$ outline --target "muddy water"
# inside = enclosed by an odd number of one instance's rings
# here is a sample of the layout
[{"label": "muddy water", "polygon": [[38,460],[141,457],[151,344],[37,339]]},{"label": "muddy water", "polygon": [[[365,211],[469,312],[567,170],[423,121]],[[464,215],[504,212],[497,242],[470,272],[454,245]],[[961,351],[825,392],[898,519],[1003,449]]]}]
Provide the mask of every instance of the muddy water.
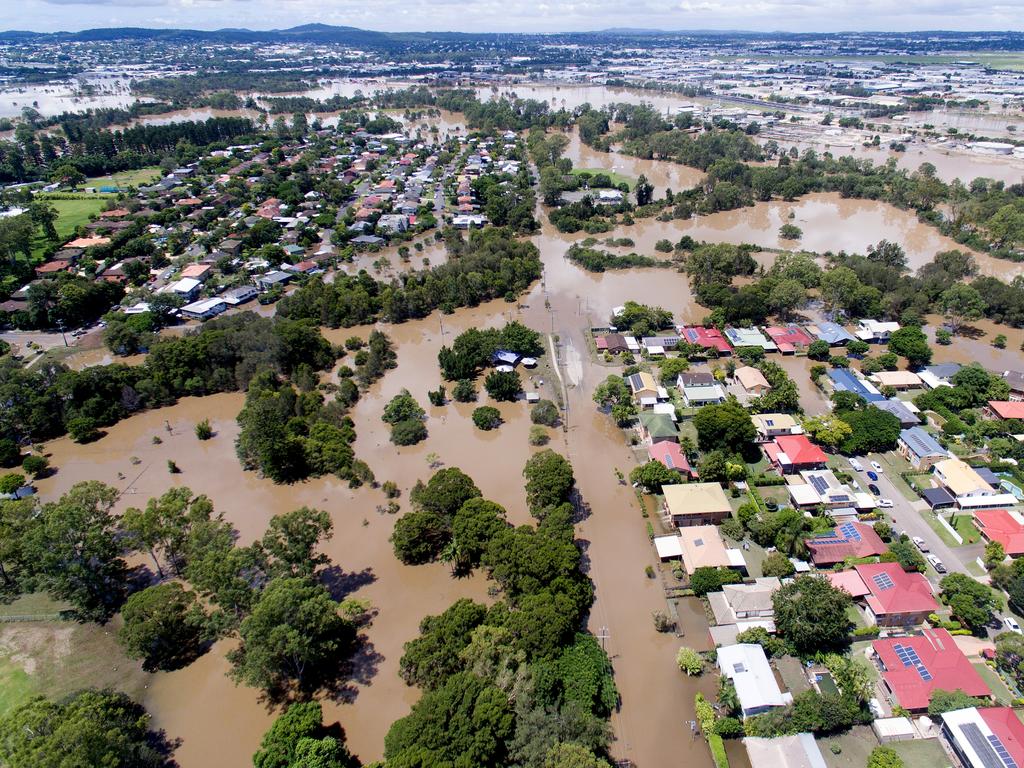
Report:
[{"label": "muddy water", "polygon": [[706,99],[694,99],[679,95],[632,88],[610,87],[597,85],[524,84],[499,88],[480,87],[476,89],[478,99],[485,100],[496,98],[516,96],[523,99],[532,99],[547,102],[553,110],[564,108],[570,111],[586,103],[597,109],[617,103],[650,104],[662,111],[674,109],[684,104],[698,102],[706,102]]},{"label": "muddy water", "polygon": [[640,159],[616,152],[608,153],[595,150],[580,142],[577,130],[573,129],[569,134],[570,142],[564,156],[571,159],[574,167],[582,169],[613,171],[635,180],[643,174],[654,187],[655,195],[661,197],[667,188],[677,192],[691,188],[701,183],[704,173],[697,169],[674,163]]},{"label": "muddy water", "polygon": [[[999,325],[987,320],[971,321],[954,339],[950,346],[934,344],[934,333],[937,327],[941,327],[943,320],[940,316],[927,316],[928,325],[925,329],[933,349],[933,362],[955,362],[963,364],[977,362],[990,371],[1001,372],[1008,370],[1021,370],[1024,366],[1024,357],[1021,352],[1021,346],[1024,341],[1024,329],[1012,328],[1005,325]],[[1005,349],[998,349],[992,346],[992,341],[998,333],[1007,336],[1007,343]]]}]

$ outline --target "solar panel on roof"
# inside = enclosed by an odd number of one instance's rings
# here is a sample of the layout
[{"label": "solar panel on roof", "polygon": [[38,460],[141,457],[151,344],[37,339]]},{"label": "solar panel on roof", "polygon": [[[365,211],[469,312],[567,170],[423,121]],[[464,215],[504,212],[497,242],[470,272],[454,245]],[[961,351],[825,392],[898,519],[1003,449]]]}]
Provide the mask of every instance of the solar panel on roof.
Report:
[{"label": "solar panel on roof", "polygon": [[872,576],[872,578],[876,586],[881,590],[887,590],[895,587],[895,585],[890,576],[886,573],[879,573]]},{"label": "solar panel on roof", "polygon": [[824,494],[828,489],[828,483],[820,476],[813,475],[809,478],[812,485],[819,495]]},{"label": "solar panel on roof", "polygon": [[860,541],[862,537],[857,528],[851,523],[845,523],[840,526],[840,531],[849,539],[855,541]]},{"label": "solar panel on roof", "polygon": [[665,463],[668,468],[673,469],[674,465],[672,456],[666,453],[665,458]]},{"label": "solar panel on roof", "polygon": [[968,723],[959,725],[961,732],[980,760],[984,768],[1017,768],[1017,764],[1007,752],[1005,758],[996,751],[990,739],[986,737],[975,723]]},{"label": "solar panel on roof", "polygon": [[992,747],[1007,768],[1017,768],[1017,764],[997,735],[991,734],[987,738]]}]

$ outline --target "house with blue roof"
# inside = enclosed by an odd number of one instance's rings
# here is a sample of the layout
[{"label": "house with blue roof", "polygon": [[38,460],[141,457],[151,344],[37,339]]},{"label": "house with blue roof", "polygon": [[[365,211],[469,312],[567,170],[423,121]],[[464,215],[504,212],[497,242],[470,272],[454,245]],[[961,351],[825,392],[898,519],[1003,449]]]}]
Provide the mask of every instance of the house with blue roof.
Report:
[{"label": "house with blue roof", "polygon": [[917,471],[929,471],[935,462],[948,458],[948,453],[929,433],[919,426],[915,426],[908,429],[901,430],[897,443],[898,451]]},{"label": "house with blue roof", "polygon": [[875,403],[887,400],[876,388],[850,370],[846,369],[830,369],[827,374],[832,383],[834,390],[851,392],[860,396],[870,403]]},{"label": "house with blue roof", "polygon": [[850,341],[856,340],[854,336],[839,324],[829,321],[825,321],[809,326],[806,328],[819,340],[823,340],[831,346],[844,346]]}]

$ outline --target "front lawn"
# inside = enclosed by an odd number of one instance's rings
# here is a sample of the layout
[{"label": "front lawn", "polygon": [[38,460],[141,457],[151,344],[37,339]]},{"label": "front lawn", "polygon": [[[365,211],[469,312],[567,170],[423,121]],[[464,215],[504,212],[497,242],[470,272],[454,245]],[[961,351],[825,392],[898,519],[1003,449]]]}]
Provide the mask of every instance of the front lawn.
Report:
[{"label": "front lawn", "polygon": [[954,517],[953,522],[953,527],[963,539],[964,544],[973,544],[978,542],[981,537],[980,533],[973,523],[970,515],[966,514],[961,514]]}]

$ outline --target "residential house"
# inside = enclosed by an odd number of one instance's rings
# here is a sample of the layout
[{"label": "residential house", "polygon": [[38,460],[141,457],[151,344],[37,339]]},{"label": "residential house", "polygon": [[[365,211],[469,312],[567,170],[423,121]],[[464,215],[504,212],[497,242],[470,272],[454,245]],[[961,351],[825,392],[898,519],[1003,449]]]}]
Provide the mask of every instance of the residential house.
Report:
[{"label": "residential house", "polygon": [[849,486],[841,482],[829,468],[817,470],[804,470],[799,473],[799,481],[795,476],[789,475],[787,488],[794,506],[798,508],[809,509],[824,507],[837,514],[844,509],[850,510],[851,514],[856,510],[866,511],[876,507],[875,501],[869,494],[855,491]]},{"label": "residential house", "polygon": [[223,241],[219,244],[218,249],[233,257],[237,257],[241,254],[242,248],[242,244],[241,240],[231,238]]},{"label": "residential house", "polygon": [[728,568],[739,571],[743,576],[747,573],[745,560],[740,549],[727,548],[718,528],[713,525],[698,525],[689,527],[679,528],[677,533],[678,543],[686,573],[691,575],[699,568]]},{"label": "residential house", "polygon": [[919,491],[922,498],[933,512],[934,511],[956,507],[956,500],[944,487],[931,487]]},{"label": "residential house", "polygon": [[707,598],[715,619],[715,626],[710,627],[710,635],[717,646],[735,643],[737,634],[753,627],[760,627],[771,633],[775,633],[774,612],[772,596],[782,585],[777,577],[760,577],[749,583],[724,585],[721,591],[709,593]]},{"label": "residential house", "polygon": [[672,526],[679,527],[714,525],[720,523],[732,515],[732,507],[721,485],[717,483],[700,482],[664,486],[663,490],[666,510],[672,521]]},{"label": "residential house", "polygon": [[933,476],[955,499],[957,506],[965,510],[988,508],[997,508],[1016,505],[1017,499],[1010,493],[1000,493],[972,467],[958,458],[948,458],[935,463],[932,468]]},{"label": "residential house", "polygon": [[204,284],[214,269],[209,264],[189,264],[181,271],[181,278],[189,278],[197,280]]},{"label": "residential house", "polygon": [[739,384],[748,395],[759,396],[764,394],[772,389],[772,388],[762,372],[758,369],[750,366],[743,366],[736,369],[734,373],[734,377]]},{"label": "residential house", "polygon": [[640,412],[638,419],[641,438],[653,445],[661,442],[668,441],[678,443],[679,437],[679,432],[672,417],[666,414],[650,411]]},{"label": "residential house", "polygon": [[905,429],[912,426],[920,424],[920,419],[917,414],[917,410],[913,403],[908,403],[896,398],[891,398],[887,400],[875,402],[874,406],[891,414],[897,417],[900,423],[901,428]]},{"label": "residential house", "polygon": [[648,447],[649,460],[658,461],[668,468],[690,478],[696,477],[696,472],[691,466],[685,455],[677,442],[669,440],[661,440]]},{"label": "residential house", "polygon": [[378,219],[377,228],[379,232],[402,233],[407,231],[409,224],[409,220],[407,216],[402,214],[387,214],[382,216]]},{"label": "residential house", "polygon": [[933,693],[938,690],[949,691],[961,690],[968,695],[984,699],[991,699],[990,689],[945,629],[924,629],[920,635],[879,639],[872,642],[872,649],[881,671],[882,684],[892,703],[912,713],[926,712]]},{"label": "residential house", "polygon": [[833,532],[807,538],[805,543],[811,555],[812,562],[819,567],[829,567],[848,558],[863,558],[881,555],[888,549],[871,525],[864,523],[851,521],[837,525]]},{"label": "residential house", "polygon": [[788,414],[768,413],[766,414],[752,414],[751,418],[757,432],[759,442],[766,442],[779,436],[803,434],[803,429],[794,417]]},{"label": "residential house", "polygon": [[815,339],[812,335],[797,325],[788,325],[786,326],[769,326],[764,329],[765,334],[775,343],[779,351],[786,356],[800,351],[804,351]]},{"label": "residential house", "polygon": [[727,398],[726,392],[721,385],[716,382],[709,385],[703,385],[681,386],[681,391],[685,405],[691,408],[698,408],[706,405],[723,403]]},{"label": "residential house", "polygon": [[897,443],[898,452],[918,471],[928,471],[938,461],[948,458],[949,454],[929,433],[919,426],[915,426],[908,429],[901,430]]},{"label": "residential house", "polygon": [[985,410],[987,415],[998,420],[1024,419],[1024,401],[999,401],[989,400]]},{"label": "residential house", "polygon": [[621,334],[617,333],[610,333],[596,338],[596,346],[599,351],[606,351],[612,354],[616,354],[625,353],[628,349],[625,337]]},{"label": "residential house", "polygon": [[962,366],[956,363],[941,363],[928,366],[922,369],[919,374],[923,384],[930,389],[934,389],[941,386],[952,386],[952,378]]},{"label": "residential house", "polygon": [[907,572],[896,562],[862,564],[845,571],[828,573],[827,577],[834,586],[849,593],[861,608],[868,625],[910,628],[923,624],[930,613],[936,612],[940,607],[934,597],[930,583],[921,573]]},{"label": "residential house", "polygon": [[792,695],[781,691],[773,671],[761,645],[749,643],[719,647],[717,654],[717,663],[722,675],[733,682],[743,718],[755,716],[792,703]]},{"label": "residential house", "polygon": [[1009,386],[1009,397],[1011,401],[1020,401],[1024,400],[1024,371],[1007,370],[1003,373],[1003,377]]},{"label": "residential house", "polygon": [[736,328],[730,327],[725,329],[725,335],[733,347],[759,347],[768,352],[778,351],[777,345],[755,328]]},{"label": "residential house", "polygon": [[292,278],[291,274],[287,272],[276,270],[257,277],[254,281],[257,287],[262,291],[266,291],[277,286],[283,286],[289,282]]},{"label": "residential house", "polygon": [[688,343],[708,349],[715,349],[719,355],[731,355],[732,347],[723,335],[717,328],[711,327],[691,326],[682,329],[681,338]]},{"label": "residential house", "polygon": [[228,304],[234,306],[245,303],[257,297],[259,292],[254,286],[240,286],[230,289],[223,294],[221,298]]},{"label": "residential house", "polygon": [[674,349],[680,340],[680,336],[668,335],[643,337],[641,343],[647,353],[655,356],[664,355],[667,350]]},{"label": "residential house", "polygon": [[1015,557],[1024,555],[1024,520],[1019,512],[1010,509],[973,510],[973,515],[976,526],[985,540],[989,542],[999,542],[1008,556]]},{"label": "residential house", "polygon": [[202,286],[201,282],[193,278],[183,278],[168,286],[165,291],[174,293],[189,301],[195,298],[198,294]]},{"label": "residential house", "polygon": [[229,306],[225,301],[220,298],[207,298],[187,304],[181,308],[180,313],[185,317],[189,319],[202,320],[207,320],[225,311]]},{"label": "residential house", "polygon": [[868,377],[877,387],[890,387],[896,390],[905,390],[922,387],[922,383],[920,377],[916,374],[909,371],[880,371]]},{"label": "residential house", "polygon": [[742,742],[746,750],[751,768],[826,768],[827,764],[812,733],[801,733],[792,735],[772,738],[750,737],[743,738]]},{"label": "residential house", "polygon": [[829,321],[825,321],[816,324],[808,326],[807,330],[819,340],[825,341],[830,346],[844,346],[850,341],[856,340],[854,336],[839,324]]},{"label": "residential house", "polygon": [[633,396],[637,403],[642,405],[647,401],[652,403],[656,402],[660,399],[667,399],[667,396],[662,398],[662,392],[652,375],[644,370],[627,377],[626,381],[630,388]]},{"label": "residential house", "polygon": [[823,469],[827,462],[827,457],[823,451],[809,440],[805,434],[796,435],[780,435],[770,442],[762,445],[762,449],[769,460],[780,473],[785,474],[798,473],[803,470]]},{"label": "residential house", "polygon": [[942,713],[940,732],[942,737],[963,768],[1014,768],[1024,765],[1024,727],[1015,710],[1009,707],[972,707]]},{"label": "residential house", "polygon": [[897,322],[892,322],[880,321],[872,319],[863,319],[858,322],[858,327],[855,333],[858,338],[869,343],[888,343],[890,337],[893,332],[898,331],[901,325]]},{"label": "residential house", "polygon": [[886,399],[874,386],[851,370],[838,368],[829,369],[827,374],[832,385],[834,391],[847,391],[858,395],[870,403],[882,401]]}]

